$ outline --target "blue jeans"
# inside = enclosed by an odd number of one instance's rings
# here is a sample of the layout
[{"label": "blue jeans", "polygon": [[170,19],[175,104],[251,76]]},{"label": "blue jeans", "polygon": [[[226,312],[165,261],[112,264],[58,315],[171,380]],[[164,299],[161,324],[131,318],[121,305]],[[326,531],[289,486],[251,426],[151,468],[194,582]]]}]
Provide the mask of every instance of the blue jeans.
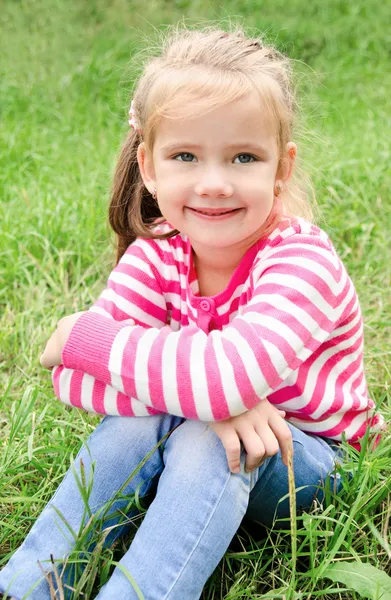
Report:
[{"label": "blue jeans", "polygon": [[[140,462],[166,434],[176,427],[161,447],[153,453],[113,505],[112,511],[129,509],[129,495],[139,489],[141,496],[157,491],[130,546],[120,563],[134,579],[146,600],[195,600],[200,597],[203,587],[225,553],[244,516],[270,526],[275,518],[289,517],[289,501],[278,501],[288,494],[287,470],[279,454],[268,459],[253,473],[245,473],[243,453],[241,473],[233,474],[229,471],[225,451],[220,440],[208,424],[167,415],[135,418],[106,417],[92,434],[75,461],[74,468],[80,477],[81,458],[87,481],[91,472],[91,463],[96,462],[89,504],[93,513],[114,496]],[[74,531],[79,530],[83,520],[88,521],[81,495],[71,468],[51,500],[41,514],[23,543],[0,573],[0,590],[19,599],[50,600],[49,588],[37,561],[49,570],[48,561],[50,554],[62,562],[73,549],[72,535],[53,508],[57,507]],[[339,474],[333,473],[339,447],[320,437],[306,434],[290,425],[293,436],[295,483],[297,490],[297,507],[309,509],[315,496],[323,493],[318,487],[330,475],[332,487],[339,491]],[[111,577],[97,595],[97,600],[132,600],[139,597],[121,569],[116,567]],[[124,527],[112,528],[106,543],[112,543],[123,531]],[[119,518],[111,517],[110,526]],[[137,514],[137,509],[133,508],[129,514]]]}]

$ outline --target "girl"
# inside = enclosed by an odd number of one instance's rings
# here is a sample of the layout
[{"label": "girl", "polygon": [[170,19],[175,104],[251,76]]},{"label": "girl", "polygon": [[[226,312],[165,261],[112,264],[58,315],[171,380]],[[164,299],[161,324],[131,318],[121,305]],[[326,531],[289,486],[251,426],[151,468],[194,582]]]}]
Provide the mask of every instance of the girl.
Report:
[{"label": "girl", "polygon": [[[287,455],[293,444],[298,506],[308,509],[325,478],[330,476],[339,490],[334,468],[342,435],[357,448],[368,427],[373,434],[381,429],[383,420],[368,397],[363,368],[363,334],[360,310],[355,289],[326,234],[309,221],[310,213],[300,186],[291,182],[297,149],[293,140],[296,109],[288,59],[239,30],[229,33],[213,28],[202,31],[179,30],[170,36],[159,57],[149,61],[137,86],[130,112],[130,129],[116,171],[109,218],[118,240],[117,264],[101,297],[89,311],[61,319],[41,358],[42,365],[53,370],[55,394],[66,404],[107,415],[80,452],[74,468],[80,477],[82,465],[87,479],[95,462],[94,481],[89,501],[93,514],[118,492],[149,494],[157,484],[156,495],[126,554],[98,595],[99,600],[144,598],[148,600],[196,600],[245,516],[271,526],[275,520],[289,517],[287,476]],[[63,564],[75,544],[59,513],[76,532],[88,517],[73,472],[69,472],[21,547],[0,574],[0,588],[16,598],[49,599],[49,588],[37,562],[46,565],[51,554]],[[129,483],[129,474],[166,434],[162,452],[154,452]],[[123,495],[113,503],[113,515],[120,509],[134,515]],[[112,528],[105,542],[110,544],[125,528]]]}]

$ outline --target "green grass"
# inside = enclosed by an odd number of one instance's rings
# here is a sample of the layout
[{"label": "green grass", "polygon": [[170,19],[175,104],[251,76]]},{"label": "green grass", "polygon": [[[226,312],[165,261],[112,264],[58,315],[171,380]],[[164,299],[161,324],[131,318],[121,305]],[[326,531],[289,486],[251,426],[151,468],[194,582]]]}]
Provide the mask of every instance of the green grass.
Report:
[{"label": "green grass", "polygon": [[[390,56],[389,7],[374,0],[288,1],[213,2],[181,0],[59,2],[54,0],[3,0],[0,18],[0,399],[0,564],[4,564],[22,540],[68,468],[71,458],[99,420],[93,416],[68,409],[54,399],[49,376],[37,362],[45,341],[62,315],[87,308],[102,289],[115,257],[106,222],[108,192],[117,151],[127,130],[127,111],[137,61],[134,57],[154,30],[185,17],[195,21],[236,17],[247,26],[258,28],[296,61],[306,120],[297,142],[303,162],[310,168],[322,215],[320,224],[331,236],[356,285],[360,297],[365,323],[367,377],[371,395],[390,419],[391,248],[387,237],[391,220],[390,187]],[[258,535],[246,523],[204,590],[204,600],[250,598],[359,598],[358,593],[318,576],[323,564],[358,559],[390,572],[390,535],[388,528],[391,506],[391,454],[388,435],[374,452],[358,457],[353,453],[349,465],[356,475],[341,498],[330,498],[330,507],[315,506],[312,514],[297,520],[296,555],[293,559],[290,531]],[[96,550],[81,585],[88,600],[104,581],[123,548]]]}]

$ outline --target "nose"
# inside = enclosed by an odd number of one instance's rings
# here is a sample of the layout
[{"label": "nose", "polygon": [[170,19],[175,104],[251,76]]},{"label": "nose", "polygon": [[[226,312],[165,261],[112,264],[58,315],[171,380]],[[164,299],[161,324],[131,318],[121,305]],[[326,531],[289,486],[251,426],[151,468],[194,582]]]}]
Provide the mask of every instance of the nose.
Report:
[{"label": "nose", "polygon": [[195,188],[195,193],[200,197],[230,197],[233,193],[233,188],[232,184],[227,177],[223,169],[215,168],[204,169],[199,175]]}]

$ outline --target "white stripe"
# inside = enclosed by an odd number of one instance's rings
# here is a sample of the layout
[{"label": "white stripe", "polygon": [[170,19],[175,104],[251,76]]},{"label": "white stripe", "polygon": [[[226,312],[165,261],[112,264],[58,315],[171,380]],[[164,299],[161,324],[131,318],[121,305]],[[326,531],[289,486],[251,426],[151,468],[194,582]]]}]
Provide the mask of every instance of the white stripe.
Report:
[{"label": "white stripe", "polygon": [[[345,334],[357,326],[358,323],[361,319],[361,313],[358,309],[358,298],[356,298],[356,301],[353,307],[349,316],[353,315],[357,311],[356,316],[351,321],[344,325],[335,329],[335,330],[330,333],[329,339],[332,339],[341,335]],[[360,329],[362,332],[362,325]]]},{"label": "white stripe", "polygon": [[346,439],[349,439],[353,437],[359,430],[364,423],[368,420],[369,420],[372,415],[371,414],[367,414],[367,412],[363,412],[363,413],[356,416],[352,421],[349,426],[345,429],[344,434],[346,435]]},{"label": "white stripe", "polygon": [[177,345],[179,340],[179,336],[169,335],[166,339],[163,347],[162,356],[162,385],[164,398],[169,414],[171,414],[182,417],[183,413],[179,399],[177,383],[177,372],[176,368],[177,364],[177,360],[176,356],[177,350]]},{"label": "white stripe", "polygon": [[124,349],[133,328],[132,325],[128,327],[123,327],[117,334],[112,345],[109,358],[108,369],[111,375],[111,384],[115,389],[124,393],[124,387],[122,377],[121,375]]},{"label": "white stripe", "polygon": [[134,277],[120,272],[113,271],[110,277],[110,281],[124,286],[128,289],[130,293],[137,293],[144,298],[147,299],[155,305],[163,309],[166,309],[166,304],[162,295],[151,288]]},{"label": "white stripe", "polygon": [[138,400],[133,398],[131,398],[131,405],[135,416],[149,416],[149,413],[147,408],[145,404],[144,404]]},{"label": "white stripe", "polygon": [[[220,332],[213,332],[213,330],[209,336],[208,344],[212,341],[217,363],[225,398],[227,402],[230,414],[235,416],[247,411],[247,408],[243,402],[240,392],[236,384],[234,372],[232,365],[225,353],[222,343]],[[204,400],[201,396],[199,403],[200,403]]]},{"label": "white stripe", "polygon": [[145,329],[142,337],[138,339],[134,364],[134,378],[137,398],[143,403],[152,406],[149,389],[149,379],[148,372],[149,358],[152,346],[157,334],[156,330],[152,329]]},{"label": "white stripe", "polygon": [[[259,288],[262,289],[262,285],[269,283],[279,287],[283,286],[303,295],[319,310],[324,314],[329,316],[332,320],[334,317],[334,313],[339,313],[339,306],[335,309],[330,305],[316,287],[310,284],[298,276],[278,273],[278,274],[273,273],[271,274],[266,274],[261,277],[259,284]],[[263,293],[255,293],[249,304],[249,306],[257,301],[260,296],[262,297]],[[284,291],[282,294],[269,294],[275,296],[279,295],[284,303],[287,299]]]},{"label": "white stripe", "polygon": [[[335,400],[336,381],[340,374],[346,369],[361,355],[362,349],[360,348],[353,353],[341,358],[328,374],[324,391],[318,407],[311,415],[312,418],[317,419],[321,418],[332,406]],[[352,382],[358,375],[362,368],[360,364],[343,385],[341,391],[344,400],[343,405],[344,412],[350,409],[353,401],[353,397],[350,393],[346,393],[347,388],[349,388]]]},{"label": "white stripe", "polygon": [[[330,270],[326,268],[314,258],[313,260],[307,257],[292,256],[292,257],[273,258],[270,262],[270,266],[274,266],[279,264],[286,265],[288,264],[298,268],[303,268],[317,275],[331,288],[331,292],[335,295],[340,294],[346,284],[347,277],[345,273],[341,268],[337,271],[340,276],[338,283],[335,279],[334,275]],[[263,263],[265,270],[268,265]],[[296,276],[303,281],[300,277],[300,273]],[[280,277],[279,273],[274,276]],[[295,277],[295,274],[290,276]]]},{"label": "white stripe", "polygon": [[[154,276],[149,263],[142,258],[134,254],[129,252],[124,254],[120,261],[121,265],[125,264],[129,266],[134,267],[144,273],[145,272],[154,279]],[[113,274],[119,272],[116,270],[114,270],[109,277],[109,282],[111,279]]]},{"label": "white stripe", "polygon": [[[251,324],[260,325],[270,331],[274,336],[276,332],[292,347],[296,354],[300,354],[300,359],[305,360],[301,357],[308,355],[309,357],[313,353],[304,347],[302,339],[286,324],[273,316],[255,312],[246,312],[244,318],[247,322],[251,321]],[[316,331],[311,332],[313,338],[318,340],[319,342],[323,342],[325,337],[325,331],[318,328]],[[262,334],[259,334],[263,342]]]},{"label": "white stripe", "polygon": [[164,323],[159,319],[144,311],[136,304],[126,299],[122,296],[116,293],[114,289],[108,288],[103,291],[100,298],[113,302],[117,308],[118,308],[129,317],[145,323],[152,327],[160,328]]},{"label": "white stripe", "polygon": [[181,327],[181,322],[174,319],[171,316],[171,320],[169,325],[171,330],[174,331],[179,331]]},{"label": "white stripe", "polygon": [[62,402],[70,406],[73,406],[70,399],[70,384],[73,371],[74,370],[70,369],[64,368],[60,374],[58,382],[60,399]]},{"label": "white stripe", "polygon": [[356,387],[355,391],[358,396],[364,396],[366,392],[366,381],[365,376],[363,376],[360,384]]},{"label": "white stripe", "polygon": [[[154,265],[154,266],[159,273],[164,273],[166,269],[166,265],[161,259],[158,253],[155,249],[152,244],[145,240],[139,239],[139,246],[142,250],[146,257],[150,265]],[[161,249],[164,245],[163,240],[159,241]],[[172,251],[168,245],[168,251]]]},{"label": "white stripe", "polygon": [[324,341],[329,335],[327,331],[322,329],[316,320],[311,317],[307,312],[298,305],[292,302],[287,298],[278,294],[259,294],[249,303],[248,304],[246,310],[242,317],[247,323],[253,323],[262,324],[266,314],[249,310],[255,303],[255,298],[256,298],[257,303],[263,302],[271,306],[274,312],[280,310],[286,312],[291,315],[308,329],[312,336],[319,341]]},{"label": "white stripe", "polygon": [[[179,275],[180,286],[182,290],[186,290],[187,288],[187,277],[185,274],[181,273]],[[175,268],[171,269],[174,270],[174,269]]]},{"label": "white stripe", "polygon": [[[237,349],[243,363],[245,371],[248,377],[256,395],[260,399],[264,398],[273,390],[268,385],[260,369],[252,349],[246,339],[234,328],[230,327],[225,329],[223,333],[224,338],[233,343]],[[285,370],[287,363],[281,354],[280,359],[282,362],[282,370]],[[267,350],[267,344],[263,341],[263,342]],[[276,351],[274,346],[274,351]]]},{"label": "white stripe", "polygon": [[[285,380],[288,375],[292,372],[292,368],[288,364],[283,354],[276,345],[271,342],[266,340],[262,340],[266,351],[274,367],[280,378]],[[304,356],[304,361],[312,354],[308,349],[303,348],[301,352]],[[271,392],[269,390],[266,395]],[[268,389],[271,390],[270,386]]]},{"label": "white stripe", "polygon": [[[242,295],[244,285],[239,285],[235,290],[234,292],[227,302],[221,306],[217,308],[217,314],[220,316],[225,316],[225,314],[230,312],[230,308],[234,300]],[[237,310],[234,312],[238,312],[238,308]]]},{"label": "white stripe", "polygon": [[194,308],[189,304],[188,309],[188,314],[189,322],[198,326],[198,317],[197,310]]},{"label": "white stripe", "polygon": [[281,258],[282,260],[287,259],[293,260],[303,258],[302,253],[306,253],[305,259],[310,259],[310,255],[314,256],[312,260],[316,262],[316,256],[322,257],[328,261],[332,267],[338,271],[343,270],[343,266],[337,254],[331,249],[315,245],[312,237],[309,244],[304,243],[304,241],[296,241],[292,240],[292,243],[286,243],[282,246],[276,246],[269,250],[267,257],[265,258],[265,262],[269,262],[271,260],[279,260],[278,255],[281,252],[293,252],[290,257]]},{"label": "white stripe", "polygon": [[[323,351],[312,364],[308,372],[304,388],[301,394],[288,401],[283,403],[284,409],[295,411],[302,409],[311,401],[318,385],[319,373],[328,360],[341,352],[341,350],[346,349],[353,345],[356,338],[350,338],[336,346],[330,347]],[[318,408],[323,407],[323,403],[327,404],[327,409],[334,400],[335,381],[334,388],[323,395],[321,402]],[[295,383],[288,377],[282,383],[275,391],[279,391]]]},{"label": "white stripe", "polygon": [[[290,418],[289,422],[301,429],[310,433],[322,433],[338,426],[344,417],[345,415],[345,409],[333,414],[327,419],[323,421],[314,422],[305,421],[305,419]],[[347,440],[351,439],[359,430],[364,423],[372,417],[373,411],[368,412],[364,410],[363,412],[358,414],[352,421],[349,426],[344,429],[341,433],[331,436],[337,440],[342,440],[342,433]],[[384,421],[382,415],[379,424],[371,427],[371,432],[376,432],[380,430]]]},{"label": "white stripe", "polygon": [[94,305],[88,310],[91,312],[97,313],[102,315],[113,320],[114,320],[113,315],[103,308],[104,307]]},{"label": "white stripe", "polygon": [[170,302],[172,305],[172,307],[182,312],[183,314],[182,307],[182,299],[179,293],[175,292],[165,292],[165,295],[164,293],[166,304]]},{"label": "white stripe", "polygon": [[104,406],[104,410],[106,414],[116,416],[120,414],[118,410],[117,399],[117,392],[114,388],[110,386],[106,386],[105,389],[103,402]]},{"label": "white stripe", "polygon": [[[345,411],[343,410],[332,414],[330,417],[323,421],[314,422],[301,419],[294,417],[289,418],[289,422],[296,426],[300,429],[307,432],[312,433],[322,433],[337,426],[341,421],[345,415]],[[332,436],[336,439],[341,439],[341,436]]]},{"label": "white stripe", "polygon": [[168,244],[169,249],[172,253],[177,261],[183,263],[183,264],[187,264],[186,257],[187,259],[186,245],[186,241],[185,243],[183,237],[182,240],[184,242],[183,246],[181,245],[175,246],[171,246]]},{"label": "white stripe", "polygon": [[[192,337],[192,342],[189,361],[190,367],[190,376],[193,395],[197,410],[198,418],[205,421],[213,421],[214,419],[210,401],[207,379],[206,369],[204,363],[200,364],[200,356],[202,356],[205,349],[205,333],[200,331]],[[202,419],[200,416],[200,410],[202,414]]]},{"label": "white stripe", "polygon": [[93,390],[94,386],[95,378],[88,374],[84,373],[82,380],[81,387],[81,403],[84,409],[90,412],[96,412],[93,406]]}]

